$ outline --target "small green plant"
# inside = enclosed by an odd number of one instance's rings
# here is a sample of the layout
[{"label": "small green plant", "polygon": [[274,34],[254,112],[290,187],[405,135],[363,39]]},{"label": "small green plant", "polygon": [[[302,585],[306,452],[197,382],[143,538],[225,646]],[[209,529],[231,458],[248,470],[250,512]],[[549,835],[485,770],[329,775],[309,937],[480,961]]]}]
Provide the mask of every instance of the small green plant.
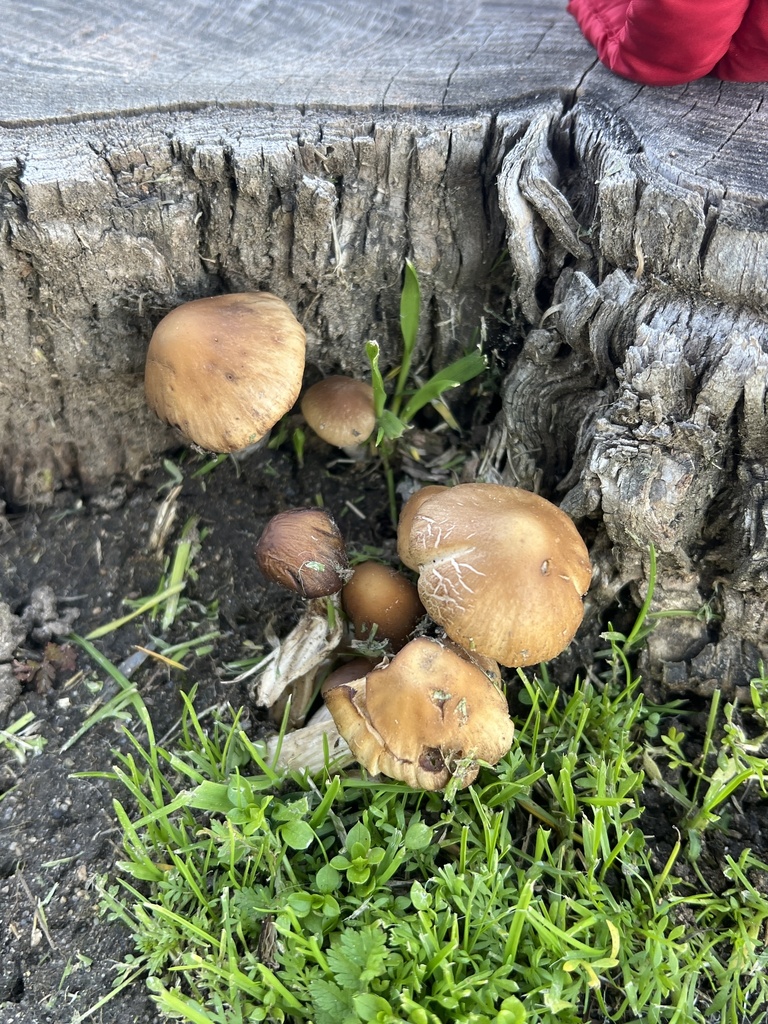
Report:
[{"label": "small green plant", "polygon": [[29,758],[39,755],[43,750],[47,741],[38,731],[40,724],[33,712],[28,711],[0,730],[0,746],[9,752],[19,764],[24,764]]},{"label": "small green plant", "polygon": [[73,634],[71,638],[72,642],[81,647],[97,666],[107,674],[112,682],[102,692],[108,695],[106,700],[86,717],[83,723],[68,739],[61,748],[62,752],[72,747],[90,728],[107,719],[117,718],[127,722],[132,710],[145,728],[149,722],[149,715],[136,685],[116,666],[111,662],[86,638]]},{"label": "small green plant", "polygon": [[[193,515],[185,522],[177,542],[173,558],[166,560],[156,592],[152,596],[135,599],[124,599],[123,604],[131,610],[125,615],[104,624],[89,632],[86,640],[96,640],[120,628],[133,620],[146,615],[153,621],[162,609],[161,629],[164,633],[172,626],[180,612],[188,607],[189,603],[181,597],[189,579],[196,580],[197,574],[194,563],[209,532],[208,528],[198,529],[199,517]],[[202,609],[208,618],[212,617],[214,609]]]},{"label": "small green plant", "polygon": [[374,441],[384,463],[393,522],[397,519],[394,491],[394,479],[390,463],[398,441],[412,423],[417,413],[430,404],[454,427],[458,426],[441,398],[446,392],[479,376],[487,370],[487,361],[478,347],[435,373],[424,383],[416,387],[411,387],[412,365],[418,333],[420,317],[420,287],[416,270],[410,261],[406,261],[400,305],[400,326],[402,342],[402,357],[399,365],[393,373],[395,384],[393,392],[389,396],[379,364],[380,348],[377,342],[372,340],[366,343],[366,352],[370,365],[377,426]]},{"label": "small green plant", "polygon": [[[680,826],[688,834],[689,858],[697,860],[701,847],[700,834],[712,827],[722,827],[721,810],[727,808],[730,798],[748,783],[764,797],[768,796],[768,730],[748,734],[742,713],[737,706],[729,703],[720,712],[721,698],[719,691],[713,691],[703,744],[694,758],[685,752],[686,734],[673,724],[661,738],[662,746],[647,754],[646,767],[649,777],[685,811]],[[674,783],[668,781],[656,765],[664,760],[677,778]],[[754,711],[759,719],[762,709],[759,697],[755,697]],[[717,731],[722,731],[718,742],[716,738]]]},{"label": "small green plant", "polygon": [[228,460],[234,463],[236,471],[238,467],[237,459],[226,453],[212,454],[199,451],[191,447],[182,449],[175,461],[166,457],[162,461],[162,466],[168,477],[157,489],[157,495],[172,491],[183,484],[185,479],[185,469],[188,470],[189,479],[202,481],[204,490],[206,477],[216,470],[223,463]]},{"label": "small green plant", "polygon": [[417,340],[420,316],[420,288],[416,271],[410,261],[406,261],[400,307],[400,323],[403,348],[401,362],[395,373],[395,388],[389,397],[379,366],[379,347],[376,341],[366,343],[366,351],[371,367],[377,422],[376,444],[380,445],[385,441],[393,441],[401,437],[417,413],[428,404],[437,405],[445,392],[477,377],[487,369],[486,359],[478,348],[432,375],[427,382],[409,391],[413,357]]},{"label": "small green plant", "polygon": [[[608,650],[587,679],[563,689],[542,669],[535,675],[519,671],[510,684],[519,713],[516,744],[494,772],[486,768],[468,790],[428,793],[354,772],[277,772],[245,732],[237,713],[203,729],[191,698],[186,701],[179,746],[171,751],[155,743],[148,714],[139,718],[144,736],[130,735],[132,747],[107,777],[120,783],[128,799],[114,802],[124,842],[120,878],[104,884],[103,909],[133,932],[136,952],[122,967],[116,990],[143,973],[163,1013],[196,1024],[277,1021],[323,1024],[581,1024],[588,1020],[661,1024],[758,1021],[768,1012],[768,958],[762,942],[768,922],[768,898],[757,880],[767,868],[747,848],[725,858],[724,874],[713,887],[691,861],[699,841],[745,787],[764,784],[766,759],[732,713],[713,704],[706,754],[696,766],[700,783],[665,828],[664,845],[654,849],[647,840],[644,801],[659,734],[670,740],[661,747],[677,758],[678,738],[664,719],[680,710],[647,705],[631,667],[642,623],[626,635],[610,629]],[[759,721],[764,704],[755,700],[751,715]]]},{"label": "small green plant", "polygon": [[[161,636],[148,635],[149,647],[139,647],[121,666],[116,666],[100,652],[93,642],[119,629],[138,618],[147,615],[150,624],[155,621],[161,608],[160,630],[164,633],[168,631],[180,613],[191,608],[192,602],[180,598],[189,580],[197,578],[193,563],[207,534],[207,530],[198,530],[198,517],[191,517],[182,528],[173,558],[166,561],[156,592],[150,597],[123,601],[132,611],[95,629],[83,637],[72,633],[70,640],[83,650],[108,679],[100,685],[99,704],[89,710],[83,723],[63,745],[62,751],[69,749],[92,727],[107,719],[117,719],[127,723],[134,714],[145,727],[150,720],[137,686],[129,676],[148,658],[156,659],[172,669],[186,671],[181,659],[190,655],[198,657],[211,653],[214,643],[221,635],[217,629],[206,628],[198,635],[192,635],[175,644],[170,644]],[[208,607],[197,606],[203,612],[203,627],[210,627],[218,611],[215,603]]]}]

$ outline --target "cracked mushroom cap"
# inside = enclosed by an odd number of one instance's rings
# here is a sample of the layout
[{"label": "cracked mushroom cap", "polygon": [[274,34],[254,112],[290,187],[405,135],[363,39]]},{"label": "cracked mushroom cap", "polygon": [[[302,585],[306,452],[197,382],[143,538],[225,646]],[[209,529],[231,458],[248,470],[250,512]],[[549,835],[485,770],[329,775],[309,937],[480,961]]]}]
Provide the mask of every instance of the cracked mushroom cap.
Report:
[{"label": "cracked mushroom cap", "polygon": [[462,654],[435,640],[423,637],[410,641],[391,661],[359,679],[324,688],[324,698],[339,731],[360,763],[372,774],[381,773],[417,788],[436,790],[444,788],[455,774],[463,787],[471,783],[479,771],[479,761],[495,764],[511,747],[514,730],[504,695],[466,651]]},{"label": "cracked mushroom cap", "polygon": [[148,404],[160,418],[178,429],[188,441],[212,452],[236,452],[260,440],[295,403],[301,388],[305,358],[305,332],[285,302],[268,292],[248,292],[202,298],[178,306],[160,321],[152,336],[146,358],[145,391]]},{"label": "cracked mushroom cap", "polygon": [[419,491],[405,504],[398,529],[398,555],[405,565],[419,572],[418,592],[430,617],[442,627],[450,638],[467,649],[489,656],[505,666],[525,666],[552,659],[569,645],[583,618],[582,598],[590,586],[591,570],[587,549],[572,520],[553,504],[539,496],[520,489],[493,484],[475,483],[443,488],[431,487],[426,495]]},{"label": "cracked mushroom cap", "polygon": [[373,387],[365,381],[338,375],[326,378],[309,387],[301,401],[301,411],[308,425],[320,438],[330,445],[344,449],[355,448],[368,440],[376,424],[376,419]]}]

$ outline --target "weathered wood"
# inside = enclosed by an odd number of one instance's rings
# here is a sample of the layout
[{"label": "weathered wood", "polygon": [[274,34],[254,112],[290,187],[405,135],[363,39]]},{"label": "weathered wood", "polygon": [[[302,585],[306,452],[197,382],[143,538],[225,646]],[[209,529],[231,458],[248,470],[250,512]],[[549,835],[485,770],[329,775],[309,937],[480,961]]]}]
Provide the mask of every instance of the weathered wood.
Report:
[{"label": "weathered wood", "polygon": [[370,3],[364,0],[226,0],[180,4],[163,0],[137,7],[122,0],[105,0],[97,5],[69,0],[43,0],[33,5],[15,3],[12,16],[4,19],[0,58],[4,81],[2,118],[4,124],[27,124],[166,110],[194,110],[212,106],[240,108],[385,110],[410,111],[474,110],[486,106],[501,107],[526,97],[572,89],[595,58],[559,0],[511,2],[484,0],[459,5],[453,0]]},{"label": "weathered wood", "polygon": [[659,607],[689,610],[696,617],[663,619],[650,641],[653,673],[668,689],[742,684],[768,652],[766,597],[768,494],[766,487],[768,440],[768,300],[764,276],[768,252],[762,205],[701,188],[701,182],[676,183],[626,133],[616,134],[604,109],[579,101],[565,117],[556,112],[538,115],[506,157],[499,180],[501,205],[510,226],[509,249],[516,272],[517,302],[532,327],[503,387],[505,474],[518,485],[561,494],[563,506],[583,524],[596,521],[600,571],[591,599],[599,609],[608,607],[627,584],[647,585],[649,545],[659,553]]},{"label": "weathered wood", "polygon": [[117,0],[93,8],[50,1],[14,12],[0,47],[4,103],[0,125],[0,299],[3,311],[0,472],[7,501],[46,503],[63,480],[75,479],[88,493],[116,476],[132,477],[171,440],[145,409],[140,379],[148,337],[160,316],[183,299],[225,290],[268,287],[286,298],[308,328],[310,361],[324,371],[365,369],[362,342],[375,336],[394,360],[401,265],[407,255],[416,261],[425,298],[421,349],[438,363],[466,345],[480,321],[506,320],[498,351],[521,350],[504,370],[503,413],[493,441],[501,476],[560,499],[593,538],[599,572],[592,598],[596,616],[629,587],[635,600],[647,581],[649,542],[661,557],[659,607],[710,608],[710,617],[669,620],[652,641],[655,670],[669,686],[709,687],[715,681],[742,682],[768,652],[766,522],[768,227],[764,142],[768,134],[767,87],[706,81],[656,91],[619,80],[600,67],[559,0],[458,5],[442,0],[373,8],[361,1],[177,6],[163,0],[137,12]]},{"label": "weathered wood", "polygon": [[[169,437],[145,410],[141,386],[144,355],[153,324],[180,300],[225,289],[263,287],[279,293],[298,311],[310,334],[309,359],[323,368],[363,369],[363,341],[376,336],[393,359],[397,332],[400,274],[404,258],[411,253],[425,282],[425,306],[433,308],[440,346],[467,344],[488,298],[490,269],[503,244],[503,224],[498,209],[486,203],[486,177],[477,170],[494,155],[495,122],[491,115],[410,121],[327,116],[323,121],[297,114],[259,116],[241,112],[143,117],[132,121],[47,127],[46,146],[25,162],[23,176],[6,181],[13,191],[3,238],[3,265],[15,268],[3,278],[7,344],[16,355],[3,397],[5,486],[13,497],[43,500],[56,479],[73,471],[88,489],[115,472],[134,473],[148,454],[168,444]],[[67,146],[70,180],[61,180],[55,162]],[[31,465],[45,466],[43,475],[30,476]],[[23,396],[24,416],[18,414],[19,396]],[[425,317],[424,341],[432,330]]]}]

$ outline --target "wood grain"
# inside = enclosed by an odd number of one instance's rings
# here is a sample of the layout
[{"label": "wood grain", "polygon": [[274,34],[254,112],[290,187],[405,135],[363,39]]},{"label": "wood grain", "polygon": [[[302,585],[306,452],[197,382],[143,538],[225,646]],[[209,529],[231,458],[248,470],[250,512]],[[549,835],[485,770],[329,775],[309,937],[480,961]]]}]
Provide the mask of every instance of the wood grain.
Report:
[{"label": "wood grain", "polygon": [[518,4],[490,0],[458,4],[453,0],[369,3],[364,0],[224,0],[183,3],[167,0],[135,5],[117,0],[97,4],[44,0],[33,5],[15,4],[12,18],[4,25],[0,64],[6,71],[3,123],[12,124],[205,106],[347,107],[351,109],[452,109],[502,104],[529,94],[572,88],[593,57],[559,0]]}]

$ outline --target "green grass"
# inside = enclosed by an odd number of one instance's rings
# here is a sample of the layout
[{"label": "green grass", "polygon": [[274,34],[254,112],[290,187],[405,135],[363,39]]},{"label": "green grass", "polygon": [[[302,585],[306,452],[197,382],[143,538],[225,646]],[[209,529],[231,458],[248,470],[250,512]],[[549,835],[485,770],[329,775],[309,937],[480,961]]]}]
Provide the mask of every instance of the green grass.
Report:
[{"label": "green grass", "polygon": [[[694,759],[683,751],[680,706],[649,707],[632,672],[632,654],[644,634],[644,624],[628,637],[609,631],[609,648],[586,680],[562,689],[546,673],[519,673],[511,684],[518,728],[513,750],[495,770],[485,769],[470,789],[434,795],[331,766],[318,776],[276,773],[233,715],[204,731],[188,699],[177,748],[157,746],[149,717],[141,714],[142,733],[108,776],[124,789],[114,808],[124,840],[120,876],[105,883],[102,909],[133,932],[136,953],[122,966],[116,989],[143,975],[164,1014],[196,1024],[278,1021],[341,1024],[411,1022],[415,1024],[580,1024],[584,1021],[755,1024],[768,1012],[766,866],[748,848],[724,856],[723,875],[708,882],[700,857],[710,835],[725,828],[730,808],[748,789],[765,795],[768,678],[755,679],[749,708],[713,702],[702,749]],[[644,835],[644,803],[655,789],[671,817],[656,848]]]},{"label": "green grass", "polygon": [[43,750],[47,742],[46,738],[38,734],[40,724],[33,712],[27,711],[11,722],[7,724],[5,728],[0,728],[0,748],[10,753],[18,764],[24,764],[29,758],[39,755]]}]

